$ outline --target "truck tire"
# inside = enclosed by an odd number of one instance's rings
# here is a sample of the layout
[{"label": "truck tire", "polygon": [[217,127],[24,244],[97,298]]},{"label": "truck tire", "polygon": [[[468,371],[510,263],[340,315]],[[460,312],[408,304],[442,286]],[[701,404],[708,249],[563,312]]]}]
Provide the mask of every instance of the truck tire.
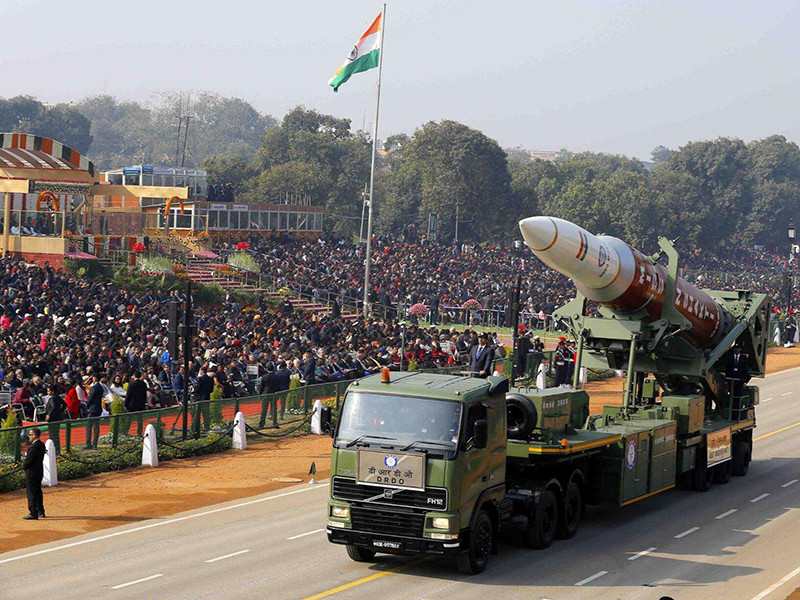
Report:
[{"label": "truck tire", "polygon": [[695,491],[702,492],[707,492],[710,488],[714,477],[714,469],[708,467],[704,458],[702,462],[698,462],[692,472],[692,486]]},{"label": "truck tire", "polygon": [[538,416],[535,404],[531,399],[521,394],[515,393],[506,393],[507,415],[507,435],[508,439],[522,440],[527,440],[538,422]]},{"label": "truck tire", "polygon": [[735,476],[745,476],[748,472],[751,459],[751,445],[747,442],[735,442],[733,446],[732,455],[732,474]]},{"label": "truck tire", "polygon": [[354,561],[359,562],[370,562],[375,558],[376,552],[367,548],[357,546],[350,544],[346,544],[347,555]]},{"label": "truck tire", "polygon": [[475,575],[483,572],[488,563],[490,554],[493,546],[493,538],[494,534],[492,521],[486,511],[481,510],[478,514],[471,532],[468,545],[466,549],[458,555],[457,560],[458,569],[462,574],[469,575]]},{"label": "truck tire", "polygon": [[582,516],[583,510],[583,500],[580,486],[573,481],[569,483],[564,494],[563,508],[560,512],[558,530],[557,534],[560,539],[570,539],[577,533]]},{"label": "truck tire", "polygon": [[527,547],[535,549],[544,549],[549,547],[552,543],[556,536],[558,528],[559,516],[558,503],[555,494],[550,490],[546,490],[529,518],[528,525],[523,535],[524,542]]},{"label": "truck tire", "polygon": [[728,460],[723,463],[713,466],[714,476],[714,483],[721,484],[727,484],[731,479],[733,472],[733,460]]}]

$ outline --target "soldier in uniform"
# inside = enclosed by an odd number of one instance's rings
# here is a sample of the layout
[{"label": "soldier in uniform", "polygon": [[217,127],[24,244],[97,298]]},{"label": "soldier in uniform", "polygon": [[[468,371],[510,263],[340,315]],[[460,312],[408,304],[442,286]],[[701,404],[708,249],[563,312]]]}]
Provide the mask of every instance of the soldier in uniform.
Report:
[{"label": "soldier in uniform", "polygon": [[566,384],[571,385],[574,380],[575,361],[577,352],[575,340],[569,340],[567,343],[566,350],[569,354],[568,359],[568,370],[567,379]]},{"label": "soldier in uniform", "polygon": [[561,337],[559,340],[554,356],[555,370],[555,386],[558,387],[567,384],[568,380],[568,372],[569,368],[568,363],[569,354],[566,347],[565,338]]}]

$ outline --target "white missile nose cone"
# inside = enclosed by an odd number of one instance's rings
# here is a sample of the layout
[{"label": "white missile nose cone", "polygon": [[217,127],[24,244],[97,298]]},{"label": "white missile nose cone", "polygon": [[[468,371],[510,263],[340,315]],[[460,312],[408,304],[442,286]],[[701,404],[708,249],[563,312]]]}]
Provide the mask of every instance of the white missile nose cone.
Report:
[{"label": "white missile nose cone", "polygon": [[558,233],[558,229],[553,219],[545,216],[537,216],[523,219],[519,223],[520,230],[527,246],[534,251],[542,251],[551,247],[557,239]]}]

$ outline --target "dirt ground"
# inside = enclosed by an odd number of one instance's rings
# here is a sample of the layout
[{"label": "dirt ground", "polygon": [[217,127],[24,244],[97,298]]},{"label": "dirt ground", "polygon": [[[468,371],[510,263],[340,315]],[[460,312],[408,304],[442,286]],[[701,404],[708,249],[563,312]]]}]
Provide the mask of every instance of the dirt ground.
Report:
[{"label": "dirt ground", "polygon": [[[0,495],[0,553],[133,522],[162,517],[192,509],[260,494],[294,484],[275,480],[281,478],[292,478],[307,481],[309,468],[313,460],[316,464],[318,481],[329,477],[330,461],[330,439],[326,436],[305,436],[252,446],[247,451],[230,451],[214,455],[166,462],[156,469],[141,467],[120,472],[102,474],[62,483],[55,487],[45,489],[44,496],[48,518],[37,521],[22,521],[27,506],[24,489]],[[592,398],[592,413],[600,412],[604,404],[620,404],[624,378],[591,383],[586,387]],[[787,349],[779,348],[769,352],[767,372],[774,372],[800,366],[800,348]]]}]

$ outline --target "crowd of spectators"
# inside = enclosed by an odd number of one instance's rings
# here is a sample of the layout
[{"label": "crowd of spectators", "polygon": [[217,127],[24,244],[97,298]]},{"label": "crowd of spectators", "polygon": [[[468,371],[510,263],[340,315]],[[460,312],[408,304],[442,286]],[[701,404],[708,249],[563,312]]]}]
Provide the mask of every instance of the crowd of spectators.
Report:
[{"label": "crowd of spectators", "polygon": [[420,367],[439,367],[467,364],[469,348],[477,342],[476,332],[402,325],[389,320],[350,320],[294,309],[288,301],[272,309],[263,296],[252,306],[242,307],[230,298],[221,305],[195,307],[198,332],[188,374],[168,350],[168,302],[182,299],[176,292],[166,296],[155,292],[133,293],[44,266],[35,266],[16,259],[0,258],[0,380],[8,398],[0,414],[18,408],[27,420],[43,420],[48,416],[101,416],[115,396],[121,397],[128,412],[175,404],[187,385],[191,387],[193,400],[208,400],[216,387],[223,397],[288,390],[292,377],[304,385],[350,379],[378,371],[382,367],[407,368],[412,360]]}]

